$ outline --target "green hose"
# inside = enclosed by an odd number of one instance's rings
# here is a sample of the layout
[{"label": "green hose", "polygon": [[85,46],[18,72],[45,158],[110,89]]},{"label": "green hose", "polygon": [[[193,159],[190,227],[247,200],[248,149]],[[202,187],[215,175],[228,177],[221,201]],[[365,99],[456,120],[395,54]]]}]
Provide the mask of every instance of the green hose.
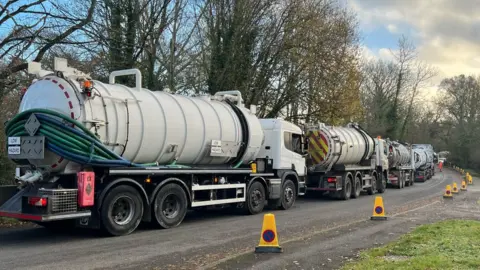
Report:
[{"label": "green hose", "polygon": [[[38,134],[46,137],[47,145],[52,145],[57,149],[59,149],[68,155],[68,153],[80,156],[83,161],[87,160],[93,164],[104,161],[110,161],[115,163],[117,161],[121,164],[128,162],[113,152],[104,145],[100,143],[99,139],[81,123],[62,114],[48,109],[31,109],[18,114],[7,123],[5,128],[5,132],[8,137],[21,136],[28,136],[29,134],[25,131],[24,126],[28,118],[34,112],[42,115],[37,117],[41,124],[38,130]],[[66,126],[60,124],[51,116],[57,117],[70,124],[82,131],[84,135],[80,136],[78,132],[73,131]],[[158,166],[157,163],[136,164],[130,163],[135,166]],[[173,163],[170,167],[183,168],[188,167]],[[53,121],[58,124],[52,124],[51,121]],[[43,118],[48,116],[48,119]]]},{"label": "green hose", "polygon": [[37,109],[32,109],[24,111],[18,114],[12,119],[8,122],[5,129],[7,132],[7,134],[10,134],[10,128],[13,126],[21,125],[21,120],[24,120],[23,125],[26,121],[26,115],[30,116],[30,114],[35,113],[41,113],[58,117],[65,121],[73,124],[80,129],[89,136],[100,142],[100,140],[89,130],[81,123],[76,120],[66,116],[63,114],[52,110],[36,108]]}]

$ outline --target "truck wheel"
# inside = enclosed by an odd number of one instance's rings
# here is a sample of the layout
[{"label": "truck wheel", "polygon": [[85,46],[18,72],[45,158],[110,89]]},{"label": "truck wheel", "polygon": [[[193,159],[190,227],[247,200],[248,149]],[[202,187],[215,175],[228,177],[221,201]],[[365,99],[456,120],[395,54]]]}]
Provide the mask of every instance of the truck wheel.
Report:
[{"label": "truck wheel", "polygon": [[360,195],[362,188],[361,184],[361,180],[360,179],[356,177],[355,179],[355,183],[353,191],[351,197],[354,198],[358,198]]},{"label": "truck wheel", "polygon": [[413,186],[415,182],[414,175],[414,173],[412,172],[410,172],[410,186]]},{"label": "truck wheel", "polygon": [[245,209],[247,213],[252,215],[257,214],[263,211],[265,204],[265,189],[263,185],[259,182],[255,180],[250,186],[246,195],[246,198]]},{"label": "truck wheel", "polygon": [[396,188],[398,189],[402,189],[403,187],[403,178],[400,174],[397,178],[398,179],[397,186]]},{"label": "truck wheel", "polygon": [[376,188],[377,180],[375,175],[372,175],[371,184],[371,188],[370,186],[367,190],[367,194],[369,195],[373,195],[375,192]]},{"label": "truck wheel", "polygon": [[405,172],[404,177],[404,183],[405,187],[406,187],[410,186],[410,182],[408,178],[407,179],[407,175]]},{"label": "truck wheel", "polygon": [[380,193],[384,193],[386,188],[386,177],[382,174],[380,174],[380,185],[377,190],[379,194]]},{"label": "truck wheel", "polygon": [[296,191],[295,186],[292,180],[288,179],[286,179],[283,185],[281,198],[281,202],[280,209],[285,210],[286,210],[292,207],[296,199]]},{"label": "truck wheel", "polygon": [[140,223],[144,208],[142,200],[137,190],[130,186],[124,185],[120,185],[109,191],[102,204],[100,212],[103,229],[111,235],[117,236],[130,234],[132,232],[137,228]]},{"label": "truck wheel", "polygon": [[157,194],[154,201],[153,212],[156,222],[161,228],[166,229],[172,228],[178,226],[182,222],[186,215],[188,206],[187,197],[184,190],[179,185],[172,183],[167,184],[160,189]]},{"label": "truck wheel", "polygon": [[346,178],[346,182],[344,187],[340,194],[340,198],[343,200],[349,200],[351,196],[352,190],[352,182],[350,178]]}]

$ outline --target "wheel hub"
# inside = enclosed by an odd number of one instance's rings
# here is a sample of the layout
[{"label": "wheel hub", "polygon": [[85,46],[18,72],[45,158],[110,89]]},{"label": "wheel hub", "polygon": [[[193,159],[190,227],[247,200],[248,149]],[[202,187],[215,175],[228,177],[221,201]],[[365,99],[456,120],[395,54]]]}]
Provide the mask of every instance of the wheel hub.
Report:
[{"label": "wheel hub", "polygon": [[175,218],[178,214],[180,206],[179,199],[176,195],[172,194],[169,194],[164,200],[162,204],[162,211],[165,217],[170,218]]},{"label": "wheel hub", "polygon": [[117,198],[113,205],[111,213],[111,216],[114,222],[119,225],[123,225],[127,224],[133,219],[134,211],[134,203],[133,201],[130,197],[124,196]]},{"label": "wheel hub", "polygon": [[257,189],[258,190],[254,190],[251,195],[251,201],[253,206],[256,207],[260,205],[262,198],[262,196],[261,192]]},{"label": "wheel hub", "polygon": [[291,187],[287,187],[285,190],[285,192],[284,197],[286,202],[289,203],[293,200],[294,194],[294,193]]}]

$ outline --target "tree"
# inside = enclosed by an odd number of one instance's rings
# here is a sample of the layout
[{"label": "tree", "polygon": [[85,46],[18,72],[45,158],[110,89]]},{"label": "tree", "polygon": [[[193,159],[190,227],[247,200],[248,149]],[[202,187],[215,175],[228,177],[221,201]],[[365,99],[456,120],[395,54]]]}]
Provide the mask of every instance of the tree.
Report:
[{"label": "tree", "polygon": [[437,70],[431,66],[417,59],[417,54],[415,46],[403,35],[398,42],[398,51],[392,51],[393,60],[389,61],[381,60],[369,61],[363,66],[362,102],[367,111],[366,126],[381,136],[403,140],[407,137],[408,129],[412,121],[416,103],[420,89],[426,86],[427,82],[432,78],[437,75]]},{"label": "tree", "polygon": [[0,42],[0,97],[5,96],[10,91],[18,86],[19,79],[16,73],[27,70],[27,60],[41,61],[48,51],[58,44],[81,44],[83,41],[75,39],[75,33],[92,21],[93,12],[96,4],[96,0],[89,1],[89,5],[85,9],[79,8],[73,12],[68,3],[52,0],[40,0],[25,2],[18,0],[10,0],[4,4],[0,4],[0,25],[10,26],[10,30],[5,33]]},{"label": "tree", "polygon": [[479,79],[472,76],[466,76],[462,74],[454,77],[445,79],[441,82],[440,86],[444,94],[438,105],[444,110],[445,122],[450,123],[451,127],[448,133],[448,149],[456,160],[465,166],[474,166],[478,167],[480,161],[480,157],[476,153],[476,149],[480,141],[480,83]]}]

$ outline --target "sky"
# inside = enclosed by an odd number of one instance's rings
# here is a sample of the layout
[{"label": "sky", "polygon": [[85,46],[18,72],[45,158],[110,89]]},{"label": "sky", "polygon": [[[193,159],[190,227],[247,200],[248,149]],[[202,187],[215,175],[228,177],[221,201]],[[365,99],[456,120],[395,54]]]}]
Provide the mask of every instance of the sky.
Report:
[{"label": "sky", "polygon": [[431,80],[430,85],[423,93],[429,96],[435,96],[438,85],[443,78],[456,76],[460,74],[473,75],[480,75],[480,0],[344,0],[349,7],[356,13],[359,21],[362,36],[363,52],[366,57],[373,57],[387,59],[392,56],[389,49],[396,49],[398,39],[403,34],[411,40],[417,48],[419,60],[424,61],[437,68],[439,74]]}]

